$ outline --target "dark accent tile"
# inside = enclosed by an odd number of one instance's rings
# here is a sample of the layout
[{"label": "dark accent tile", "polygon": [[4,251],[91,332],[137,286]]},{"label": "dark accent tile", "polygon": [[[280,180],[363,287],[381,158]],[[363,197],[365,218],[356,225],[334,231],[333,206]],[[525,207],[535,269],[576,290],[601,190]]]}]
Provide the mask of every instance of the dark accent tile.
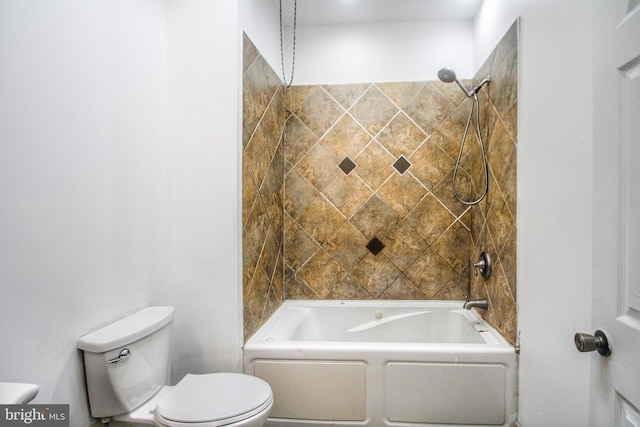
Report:
[{"label": "dark accent tile", "polygon": [[401,175],[405,173],[411,165],[411,164],[402,154],[393,164],[393,166]]},{"label": "dark accent tile", "polygon": [[356,165],[349,157],[345,157],[342,161],[338,166],[347,176],[356,166]]},{"label": "dark accent tile", "polygon": [[366,246],[369,251],[374,255],[376,255],[380,253],[384,248],[385,247],[383,243],[376,237],[374,237]]}]

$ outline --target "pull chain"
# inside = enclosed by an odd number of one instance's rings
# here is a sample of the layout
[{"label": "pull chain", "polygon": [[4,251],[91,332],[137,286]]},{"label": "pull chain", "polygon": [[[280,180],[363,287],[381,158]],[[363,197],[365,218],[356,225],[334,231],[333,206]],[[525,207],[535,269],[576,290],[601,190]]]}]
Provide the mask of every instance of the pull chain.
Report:
[{"label": "pull chain", "polygon": [[281,57],[281,61],[283,81],[286,87],[288,88],[292,85],[294,76],[295,66],[296,39],[296,31],[297,9],[297,0],[294,0],[294,9],[293,32],[293,38],[292,61],[291,78],[288,83],[285,73],[284,58],[283,26],[282,9],[282,0],[279,1],[280,21],[280,37]]}]

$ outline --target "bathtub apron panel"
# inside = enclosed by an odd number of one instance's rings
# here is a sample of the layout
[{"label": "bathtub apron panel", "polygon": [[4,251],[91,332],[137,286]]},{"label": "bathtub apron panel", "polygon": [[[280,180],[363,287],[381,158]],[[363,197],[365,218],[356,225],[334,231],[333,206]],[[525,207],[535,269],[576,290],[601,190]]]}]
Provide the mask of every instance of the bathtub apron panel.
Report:
[{"label": "bathtub apron panel", "polygon": [[274,405],[267,427],[313,426],[365,426],[369,427],[446,426],[514,426],[517,418],[516,397],[516,354],[514,348],[475,312],[461,309],[463,302],[439,301],[287,301],[244,346],[244,371],[266,380],[274,391]]}]

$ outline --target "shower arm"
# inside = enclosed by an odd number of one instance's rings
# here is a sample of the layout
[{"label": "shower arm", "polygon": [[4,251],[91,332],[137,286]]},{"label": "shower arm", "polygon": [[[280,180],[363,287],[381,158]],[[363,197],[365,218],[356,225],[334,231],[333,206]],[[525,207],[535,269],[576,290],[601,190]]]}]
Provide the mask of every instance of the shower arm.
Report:
[{"label": "shower arm", "polygon": [[468,97],[469,97],[473,96],[473,92],[468,90],[465,85],[456,78],[455,77],[455,81],[458,85]]},{"label": "shower arm", "polygon": [[465,87],[463,83],[461,82],[456,78],[455,77],[455,81],[463,91],[464,91],[468,98],[470,98],[477,94],[482,87],[483,86],[491,81],[491,77],[489,76],[486,78],[479,84],[471,90],[469,90]]}]

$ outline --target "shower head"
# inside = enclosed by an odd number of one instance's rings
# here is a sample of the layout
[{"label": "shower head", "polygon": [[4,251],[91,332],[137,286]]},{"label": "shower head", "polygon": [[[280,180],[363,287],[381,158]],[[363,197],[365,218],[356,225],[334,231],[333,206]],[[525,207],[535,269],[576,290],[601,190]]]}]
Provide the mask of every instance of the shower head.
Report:
[{"label": "shower head", "polygon": [[438,77],[442,82],[449,83],[453,82],[457,80],[456,75],[454,70],[447,68],[443,68],[438,71]]},{"label": "shower head", "polygon": [[478,92],[483,85],[490,82],[490,77],[488,77],[472,90],[468,90],[457,78],[455,71],[446,67],[439,70],[437,74],[440,80],[445,83],[449,83],[456,82],[460,88],[464,91],[467,97],[471,97],[478,93]]},{"label": "shower head", "polygon": [[449,68],[445,67],[438,71],[438,77],[441,81],[445,83],[449,83],[456,82],[460,88],[464,91],[468,98],[473,95],[457,78],[455,71]]}]

